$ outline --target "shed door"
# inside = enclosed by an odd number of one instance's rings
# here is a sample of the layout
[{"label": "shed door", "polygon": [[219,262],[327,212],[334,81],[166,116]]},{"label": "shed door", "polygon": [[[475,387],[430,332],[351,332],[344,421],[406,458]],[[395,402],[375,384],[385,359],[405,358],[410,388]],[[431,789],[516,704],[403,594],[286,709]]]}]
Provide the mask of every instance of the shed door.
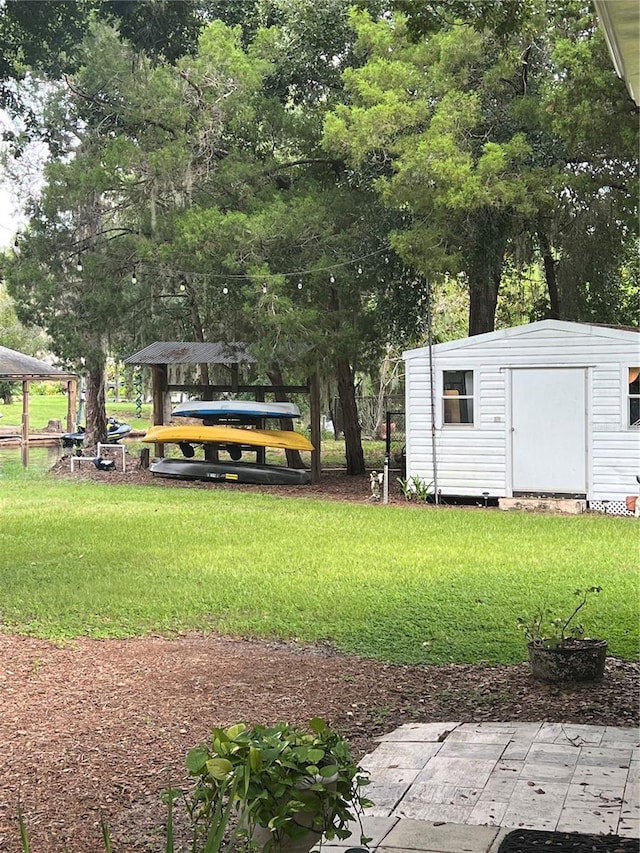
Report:
[{"label": "shed door", "polygon": [[581,368],[541,368],[537,369],[514,369],[512,373],[512,440],[513,492],[532,492],[578,494],[586,494],[587,453],[586,408],[586,371]]}]

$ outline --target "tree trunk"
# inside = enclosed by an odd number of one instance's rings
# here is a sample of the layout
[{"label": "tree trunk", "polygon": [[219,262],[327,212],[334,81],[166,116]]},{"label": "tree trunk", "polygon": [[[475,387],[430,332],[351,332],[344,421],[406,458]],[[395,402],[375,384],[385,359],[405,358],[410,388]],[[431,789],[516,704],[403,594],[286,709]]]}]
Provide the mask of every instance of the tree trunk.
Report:
[{"label": "tree trunk", "polygon": [[545,272],[545,276],[550,303],[550,319],[561,319],[561,310],[558,286],[556,272],[556,263],[553,257],[549,238],[543,228],[539,227],[537,231],[538,242],[543,262]]},{"label": "tree trunk", "polygon": [[[205,338],[201,318],[196,300],[189,283],[185,281],[184,284],[188,299],[191,313],[194,338],[196,342],[205,343]],[[199,363],[200,377],[200,383],[204,386],[208,386],[210,382],[209,368],[207,363]],[[204,395],[205,399],[211,399],[205,390]]]},{"label": "tree trunk", "polygon": [[86,382],[86,428],[84,442],[85,451],[95,452],[97,443],[106,441],[107,431],[105,396],[105,375],[104,364],[89,371]]},{"label": "tree trunk", "polygon": [[[298,450],[285,449],[288,468],[303,469],[307,468]],[[268,378],[272,385],[276,386],[280,385],[284,385],[281,369],[279,364],[274,363],[267,371]],[[280,420],[280,429],[293,431],[294,427],[291,418],[285,418]],[[287,402],[286,395],[281,391],[274,391],[276,402]]]},{"label": "tree trunk", "polygon": [[393,388],[394,382],[396,381],[400,363],[399,359],[392,357],[393,351],[391,345],[387,345],[386,351],[380,365],[379,371],[374,433],[374,438],[378,440],[385,438],[387,395]]},{"label": "tree trunk", "polygon": [[346,464],[347,462],[347,475],[361,475],[365,473],[365,464],[361,438],[361,429],[359,424],[352,370],[349,362],[345,359],[338,359],[337,364],[338,392],[342,410],[344,429]]},{"label": "tree trunk", "polygon": [[478,212],[471,223],[466,236],[467,244],[463,251],[465,257],[470,293],[469,316],[469,335],[472,336],[493,331],[495,327],[495,313],[506,245],[507,223],[505,214],[485,209]]}]

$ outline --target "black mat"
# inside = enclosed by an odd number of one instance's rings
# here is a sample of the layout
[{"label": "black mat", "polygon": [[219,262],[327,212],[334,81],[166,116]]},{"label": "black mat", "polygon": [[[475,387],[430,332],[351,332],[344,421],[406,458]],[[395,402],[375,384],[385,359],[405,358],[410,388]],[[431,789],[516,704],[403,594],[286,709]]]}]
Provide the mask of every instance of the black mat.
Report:
[{"label": "black mat", "polygon": [[608,835],[588,835],[576,833],[543,831],[537,830],[516,830],[511,832],[505,837],[500,845],[498,853],[562,853],[640,853],[640,839]]}]

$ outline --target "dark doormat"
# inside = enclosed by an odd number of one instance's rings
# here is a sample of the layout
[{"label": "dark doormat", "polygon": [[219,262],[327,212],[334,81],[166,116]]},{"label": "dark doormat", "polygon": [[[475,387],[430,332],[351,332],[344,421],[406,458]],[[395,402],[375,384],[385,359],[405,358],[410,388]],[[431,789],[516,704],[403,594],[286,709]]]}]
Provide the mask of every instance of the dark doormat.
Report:
[{"label": "dark doormat", "polygon": [[511,832],[505,837],[500,845],[498,853],[546,853],[640,853],[640,839],[608,835],[589,835],[577,833],[544,831],[536,830],[516,830]]}]

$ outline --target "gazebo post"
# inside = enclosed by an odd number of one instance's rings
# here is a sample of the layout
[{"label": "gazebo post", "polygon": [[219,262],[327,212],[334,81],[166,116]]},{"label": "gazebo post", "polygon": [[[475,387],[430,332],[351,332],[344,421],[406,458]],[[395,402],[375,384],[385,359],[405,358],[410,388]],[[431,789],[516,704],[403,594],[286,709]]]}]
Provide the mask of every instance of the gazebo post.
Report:
[{"label": "gazebo post", "polygon": [[319,483],[321,476],[321,436],[320,413],[320,385],[318,372],[316,368],[309,381],[310,393],[310,402],[311,442],[314,447],[311,456],[311,471],[312,483]]},{"label": "gazebo post", "polygon": [[[164,425],[164,398],[167,388],[167,379],[168,369],[166,364],[154,364],[152,367],[152,388],[153,410],[153,425]],[[156,455],[160,457],[164,456],[164,444],[157,443],[155,446]]]},{"label": "gazebo post", "polygon": [[[266,464],[266,447],[257,448],[256,457],[256,463],[262,465]],[[255,392],[255,398],[256,402],[265,402],[265,394],[263,389],[258,388]],[[264,424],[264,420],[262,423]]]},{"label": "gazebo post", "polygon": [[22,385],[23,392],[22,411],[21,449],[21,458],[23,467],[28,467],[29,451],[29,435],[30,431],[29,424],[29,380],[23,380]]},{"label": "gazebo post", "polygon": [[67,382],[67,410],[66,431],[69,433],[76,431],[76,423],[75,423],[77,407],[77,380],[73,379],[69,379]]}]

